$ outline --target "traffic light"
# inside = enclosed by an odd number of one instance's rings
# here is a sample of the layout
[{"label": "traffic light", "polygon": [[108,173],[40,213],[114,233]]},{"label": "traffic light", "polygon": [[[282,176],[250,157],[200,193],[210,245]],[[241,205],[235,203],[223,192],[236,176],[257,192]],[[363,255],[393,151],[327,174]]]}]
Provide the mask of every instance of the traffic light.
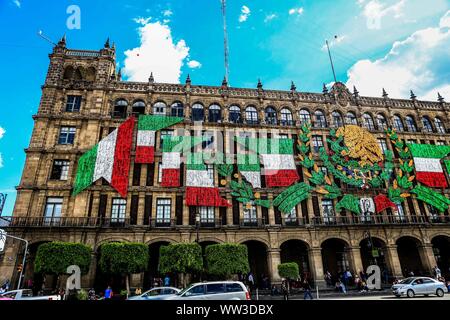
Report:
[{"label": "traffic light", "polygon": [[23,265],[21,264],[20,263],[17,267],[17,271],[20,272],[22,272],[23,268]]}]

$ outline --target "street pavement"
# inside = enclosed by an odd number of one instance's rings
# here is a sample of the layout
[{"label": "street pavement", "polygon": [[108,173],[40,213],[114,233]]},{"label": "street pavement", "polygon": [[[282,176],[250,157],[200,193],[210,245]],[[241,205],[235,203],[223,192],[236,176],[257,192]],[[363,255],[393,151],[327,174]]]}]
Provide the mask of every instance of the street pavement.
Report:
[{"label": "street pavement", "polygon": [[[439,300],[450,301],[450,294],[446,294],[445,296],[441,298],[436,296],[427,296],[429,297],[421,296],[417,296],[413,298],[402,297],[398,298],[392,295],[388,295],[374,296],[376,295],[368,296],[370,295],[364,296],[347,296],[341,295],[343,296],[325,297],[319,299],[322,300],[376,300],[381,301],[379,300],[386,301],[407,301],[430,300]],[[299,300],[301,299],[297,299],[295,300]]]}]

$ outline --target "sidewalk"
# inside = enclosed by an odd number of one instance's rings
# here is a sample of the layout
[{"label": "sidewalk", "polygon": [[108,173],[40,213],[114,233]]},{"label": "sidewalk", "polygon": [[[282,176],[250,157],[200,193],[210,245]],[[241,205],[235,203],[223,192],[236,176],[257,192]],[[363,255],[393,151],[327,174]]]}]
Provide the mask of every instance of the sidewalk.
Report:
[{"label": "sidewalk", "polygon": [[[333,298],[349,297],[370,296],[377,296],[390,295],[392,290],[385,288],[381,290],[373,290],[366,292],[360,292],[354,289],[350,289],[346,294],[341,293],[334,290],[325,290],[319,291],[319,298],[328,298],[326,299]],[[282,294],[277,295],[273,296],[266,290],[258,292],[259,300],[282,300],[284,299]],[[293,300],[299,300],[297,299],[303,300],[304,295],[303,291],[300,291],[290,295],[289,298]],[[315,290],[311,291],[314,299],[317,299],[317,292]],[[254,291],[251,296],[252,300],[256,300],[256,294]]]}]

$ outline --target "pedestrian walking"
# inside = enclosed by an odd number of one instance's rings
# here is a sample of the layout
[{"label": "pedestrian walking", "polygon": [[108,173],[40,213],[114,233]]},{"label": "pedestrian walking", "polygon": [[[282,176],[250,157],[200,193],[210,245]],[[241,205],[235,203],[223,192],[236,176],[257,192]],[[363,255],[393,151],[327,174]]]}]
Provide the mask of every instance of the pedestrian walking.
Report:
[{"label": "pedestrian walking", "polygon": [[88,293],[88,299],[91,300],[96,300],[96,296],[95,291],[93,288],[91,288]]},{"label": "pedestrian walking", "polygon": [[303,281],[302,285],[304,292],[304,300],[306,300],[308,296],[311,300],[313,300],[313,297],[311,293],[312,288],[311,287],[309,283],[306,278]]},{"label": "pedestrian walking", "polygon": [[283,293],[284,300],[289,300],[289,291],[288,284],[286,280],[283,280],[281,285],[281,289]]},{"label": "pedestrian walking", "polygon": [[441,270],[437,267],[439,266],[435,266],[433,269],[433,272],[436,279],[439,279],[441,276]]},{"label": "pedestrian walking", "polygon": [[142,294],[142,290],[139,286],[135,291],[135,295],[141,295]]},{"label": "pedestrian walking", "polygon": [[253,290],[255,283],[254,278],[252,273],[251,271],[248,275],[247,282],[248,280],[249,285],[251,290]]}]

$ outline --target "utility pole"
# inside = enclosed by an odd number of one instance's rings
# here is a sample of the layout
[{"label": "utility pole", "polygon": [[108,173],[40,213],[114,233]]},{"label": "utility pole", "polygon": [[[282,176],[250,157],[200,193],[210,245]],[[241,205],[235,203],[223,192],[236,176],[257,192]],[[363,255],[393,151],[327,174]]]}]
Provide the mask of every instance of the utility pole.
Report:
[{"label": "utility pole", "polygon": [[222,6],[223,27],[224,33],[224,58],[225,74],[225,78],[227,82],[228,84],[229,82],[229,59],[228,61],[229,56],[227,27],[226,20],[226,0],[221,0]]}]

